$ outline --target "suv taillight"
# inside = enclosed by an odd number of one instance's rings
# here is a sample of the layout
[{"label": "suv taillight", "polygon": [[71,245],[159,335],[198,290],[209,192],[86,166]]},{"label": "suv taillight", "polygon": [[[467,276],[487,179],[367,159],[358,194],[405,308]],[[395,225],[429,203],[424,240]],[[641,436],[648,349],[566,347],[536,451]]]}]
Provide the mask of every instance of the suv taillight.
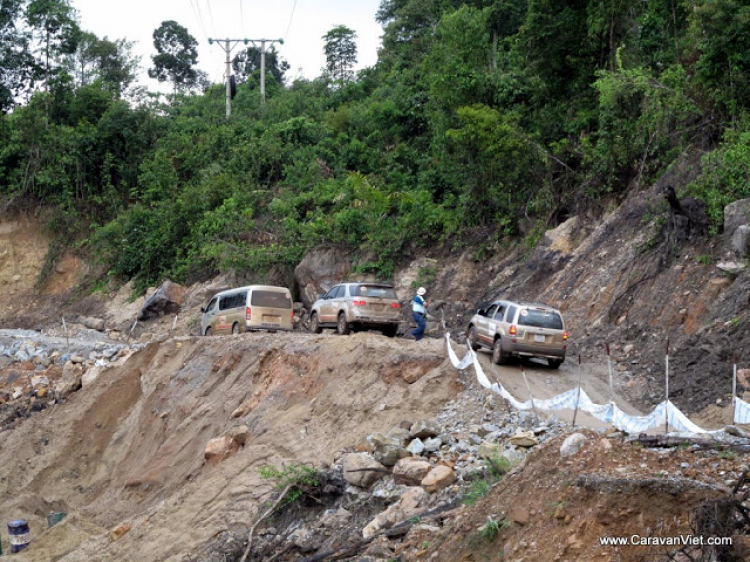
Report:
[{"label": "suv taillight", "polygon": [[364,306],[367,304],[366,301],[362,300],[353,300],[353,304],[356,306]]},{"label": "suv taillight", "polygon": [[249,321],[251,320],[251,307],[246,307],[246,320]]},{"label": "suv taillight", "polygon": [[567,341],[568,337],[568,335],[569,335],[567,331],[566,330],[563,334],[563,341]]},{"label": "suv taillight", "polygon": [[514,336],[517,335],[517,328],[515,325],[511,325],[509,329],[509,334]]},{"label": "suv taillight", "polygon": [[401,308],[401,304],[399,303],[392,303],[391,306],[391,308],[397,309]]}]

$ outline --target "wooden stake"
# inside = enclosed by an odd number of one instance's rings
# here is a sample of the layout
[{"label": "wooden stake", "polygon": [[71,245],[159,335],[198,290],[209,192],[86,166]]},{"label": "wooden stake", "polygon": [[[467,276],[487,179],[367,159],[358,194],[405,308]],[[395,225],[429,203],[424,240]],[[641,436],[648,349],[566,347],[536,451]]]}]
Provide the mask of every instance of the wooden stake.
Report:
[{"label": "wooden stake", "polygon": [[578,358],[579,372],[578,379],[578,383],[576,403],[572,422],[572,426],[575,427],[577,414],[579,407],[580,396],[581,388],[581,375],[582,371],[581,366],[581,357],[579,353]]},{"label": "wooden stake", "polygon": [[669,339],[667,339],[666,344],[665,372],[665,433],[669,433],[669,423],[668,419],[669,407]]},{"label": "wooden stake", "polygon": [[610,351],[609,343],[605,343],[606,347],[607,360],[608,366],[609,379],[610,393],[610,402],[614,404],[613,374],[611,362]]},{"label": "wooden stake", "polygon": [[520,365],[521,372],[523,376],[530,398],[531,399],[531,403],[535,418],[535,423],[539,423],[539,420],[535,405],[533,395],[529,383],[522,365]]}]

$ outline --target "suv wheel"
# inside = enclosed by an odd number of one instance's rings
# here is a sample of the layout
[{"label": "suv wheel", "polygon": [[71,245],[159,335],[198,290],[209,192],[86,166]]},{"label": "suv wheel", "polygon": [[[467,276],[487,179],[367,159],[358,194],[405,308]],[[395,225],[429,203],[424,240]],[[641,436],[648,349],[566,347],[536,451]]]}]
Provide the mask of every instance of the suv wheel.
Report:
[{"label": "suv wheel", "polygon": [[547,359],[549,367],[553,369],[558,369],[562,363],[563,362],[562,360],[552,359]]},{"label": "suv wheel", "polygon": [[240,332],[240,328],[239,323],[235,322],[232,327],[232,335],[238,335]]},{"label": "suv wheel", "polygon": [[351,330],[351,325],[347,322],[345,314],[341,312],[338,317],[337,327],[337,331],[339,335],[348,335]]},{"label": "suv wheel", "polygon": [[311,318],[310,325],[310,329],[313,333],[318,334],[322,333],[322,327],[320,326],[318,317],[317,313],[313,313]]},{"label": "suv wheel", "polygon": [[212,336],[213,334],[212,328],[210,326],[206,328],[204,335],[207,336]]},{"label": "suv wheel", "polygon": [[387,337],[393,338],[397,335],[398,327],[398,325],[394,324],[395,325],[390,325],[382,329],[382,333]]},{"label": "suv wheel", "polygon": [[476,328],[472,325],[469,329],[467,335],[468,340],[472,350],[476,351],[480,349],[480,346],[477,340]]},{"label": "suv wheel", "polygon": [[506,363],[508,359],[507,354],[503,351],[502,346],[502,341],[499,337],[495,340],[493,348],[492,359],[493,363],[500,365]]}]

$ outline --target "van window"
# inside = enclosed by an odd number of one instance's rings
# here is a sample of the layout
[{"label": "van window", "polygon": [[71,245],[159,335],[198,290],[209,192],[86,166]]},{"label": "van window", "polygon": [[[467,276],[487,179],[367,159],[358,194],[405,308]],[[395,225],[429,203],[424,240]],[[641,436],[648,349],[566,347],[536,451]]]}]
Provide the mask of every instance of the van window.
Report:
[{"label": "van window", "polygon": [[558,313],[549,311],[534,309],[522,309],[519,316],[519,325],[542,328],[557,329],[561,330],[563,327],[562,318]]},{"label": "van window", "polygon": [[360,285],[350,287],[353,294],[350,296],[371,297],[385,298],[390,299],[397,300],[397,296],[394,289],[389,287]]},{"label": "van window", "polygon": [[244,307],[246,302],[247,296],[247,292],[242,292],[231,295],[228,295],[220,298],[219,305],[219,310],[224,310],[242,307]]},{"label": "van window", "polygon": [[213,310],[216,304],[217,301],[218,300],[214,297],[206,307],[204,312],[208,312]]},{"label": "van window", "polygon": [[290,295],[286,293],[277,291],[261,290],[252,290],[251,297],[251,306],[274,308],[291,308],[292,306]]}]

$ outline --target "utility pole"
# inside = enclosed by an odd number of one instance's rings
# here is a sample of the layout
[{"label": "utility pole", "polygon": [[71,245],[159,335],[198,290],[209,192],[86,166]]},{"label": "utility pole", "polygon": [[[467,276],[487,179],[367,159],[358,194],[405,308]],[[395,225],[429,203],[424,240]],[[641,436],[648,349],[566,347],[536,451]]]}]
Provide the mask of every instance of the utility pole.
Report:
[{"label": "utility pole", "polygon": [[265,104],[265,65],[266,43],[272,44],[277,42],[282,46],[284,42],[283,39],[253,39],[255,40],[250,40],[253,44],[260,43],[261,62],[260,77],[260,83],[261,103]]},{"label": "utility pole", "polygon": [[[231,86],[230,82],[231,76],[231,60],[230,55],[231,51],[237,43],[241,42],[245,44],[252,43],[255,47],[258,42],[260,45],[260,66],[260,83],[261,103],[265,104],[265,64],[266,44],[278,43],[283,45],[283,39],[227,39],[221,40],[208,38],[209,44],[217,43],[226,53],[226,73],[225,77],[226,83],[226,116],[229,120],[231,113]],[[222,40],[224,44],[221,44]]]},{"label": "utility pole", "polygon": [[231,50],[240,42],[246,44],[250,41],[247,39],[224,39],[224,45],[221,44],[221,40],[219,40],[208,38],[209,45],[215,42],[225,51],[226,57],[226,69],[225,73],[226,95],[226,118],[229,119],[231,115],[231,57],[230,59]]}]

